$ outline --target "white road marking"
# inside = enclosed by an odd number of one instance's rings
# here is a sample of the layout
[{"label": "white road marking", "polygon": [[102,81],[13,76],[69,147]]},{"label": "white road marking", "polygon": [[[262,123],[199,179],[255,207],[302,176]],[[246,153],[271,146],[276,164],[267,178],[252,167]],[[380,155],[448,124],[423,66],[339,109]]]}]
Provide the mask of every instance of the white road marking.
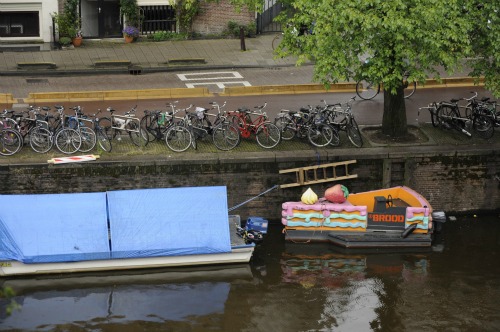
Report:
[{"label": "white road marking", "polygon": [[[226,79],[230,79],[243,78],[243,76],[239,73],[235,71],[230,71],[228,72],[209,72],[197,73],[181,74],[177,74],[177,75],[181,81],[192,81],[211,80]],[[206,76],[209,75],[208,77]]]},{"label": "white road marking", "polygon": [[235,81],[233,82],[213,82],[193,83],[186,83],[186,87],[191,88],[195,88],[195,86],[198,86],[217,85],[218,88],[222,89],[229,85],[236,85],[251,86],[251,84],[247,81]]}]

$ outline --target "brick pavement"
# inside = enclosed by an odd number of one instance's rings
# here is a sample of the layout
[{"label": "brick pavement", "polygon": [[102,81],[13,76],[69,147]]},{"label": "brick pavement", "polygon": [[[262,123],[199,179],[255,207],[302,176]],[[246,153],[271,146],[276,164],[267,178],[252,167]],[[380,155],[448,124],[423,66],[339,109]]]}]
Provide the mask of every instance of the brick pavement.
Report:
[{"label": "brick pavement", "polygon": [[[175,70],[180,64],[173,64],[171,60],[188,59],[204,59],[207,63],[199,67],[225,68],[232,67],[236,68],[249,67],[284,66],[294,65],[294,59],[275,58],[271,46],[273,35],[263,35],[256,38],[246,38],[246,51],[241,51],[239,39],[218,39],[152,42],[148,41],[126,44],[121,39],[111,40],[84,40],[83,46],[76,48],[72,47],[64,50],[52,50],[28,52],[6,52],[0,53],[0,72],[4,75],[12,75],[22,73],[17,67],[17,63],[42,62],[53,62],[56,66],[51,73],[78,73],[82,71],[107,72],[112,72],[111,68],[100,69],[96,68],[96,63],[104,61],[117,61],[128,60],[133,66],[139,66],[145,71]],[[32,75],[34,72],[25,72]]]}]

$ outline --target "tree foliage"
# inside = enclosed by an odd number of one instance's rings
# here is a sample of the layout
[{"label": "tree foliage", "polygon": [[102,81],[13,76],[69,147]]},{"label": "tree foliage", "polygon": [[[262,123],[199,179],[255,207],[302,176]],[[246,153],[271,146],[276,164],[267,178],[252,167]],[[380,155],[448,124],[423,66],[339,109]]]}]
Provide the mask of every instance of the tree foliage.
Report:
[{"label": "tree foliage", "polygon": [[[441,69],[451,73],[462,66],[465,59],[471,59],[468,65],[474,68],[473,76],[485,75],[487,87],[496,95],[500,95],[498,70],[500,57],[498,0],[484,0],[479,7],[477,2],[466,0],[334,0],[281,0],[290,8],[279,17],[284,27],[284,38],[278,51],[278,56],[294,55],[298,57],[298,65],[307,60],[315,60],[314,79],[327,85],[340,81],[356,80],[362,77],[384,84],[384,114],[382,128],[385,133],[395,137],[406,133],[406,116],[402,91],[402,75],[407,70],[410,74],[409,79],[424,83],[426,78],[432,77],[439,78]],[[312,34],[299,34],[300,27],[306,27]],[[369,59],[369,66],[365,65],[365,59]]]},{"label": "tree foliage", "polygon": [[486,88],[488,88],[496,97],[500,97],[500,8],[498,0],[485,0],[480,2],[473,2],[469,6],[468,11],[470,18],[474,24],[471,31],[470,36],[474,57],[468,61],[469,66],[473,69],[471,75],[477,77],[484,75]]}]

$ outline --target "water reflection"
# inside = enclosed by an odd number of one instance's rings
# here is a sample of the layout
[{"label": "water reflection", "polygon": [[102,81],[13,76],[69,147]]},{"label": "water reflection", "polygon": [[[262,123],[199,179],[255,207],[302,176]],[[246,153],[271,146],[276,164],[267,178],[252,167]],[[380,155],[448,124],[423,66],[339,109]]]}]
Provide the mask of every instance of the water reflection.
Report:
[{"label": "water reflection", "polygon": [[107,324],[127,324],[133,322],[156,322],[192,322],[207,316],[222,315],[231,289],[231,282],[238,280],[251,280],[252,273],[249,265],[195,269],[150,271],[144,274],[112,275],[80,275],[62,278],[49,277],[34,279],[14,279],[5,281],[3,286],[10,287],[17,293],[16,302],[22,306],[21,311],[14,311],[12,315],[2,317],[1,330],[17,329],[30,330],[54,330],[58,326],[90,328],[97,328],[103,321]]},{"label": "water reflection", "polygon": [[[296,283],[305,289],[318,288],[324,292],[324,304],[316,303],[323,308],[318,320],[323,324],[319,329],[363,330],[380,327],[377,313],[383,312],[385,304],[383,300],[388,294],[387,280],[398,280],[403,283],[423,283],[427,279],[429,260],[425,254],[389,252],[385,253],[375,252],[370,253],[348,252],[331,246],[327,244],[287,244],[281,260],[282,273],[282,283]],[[395,294],[390,294],[391,300],[395,298]]]}]

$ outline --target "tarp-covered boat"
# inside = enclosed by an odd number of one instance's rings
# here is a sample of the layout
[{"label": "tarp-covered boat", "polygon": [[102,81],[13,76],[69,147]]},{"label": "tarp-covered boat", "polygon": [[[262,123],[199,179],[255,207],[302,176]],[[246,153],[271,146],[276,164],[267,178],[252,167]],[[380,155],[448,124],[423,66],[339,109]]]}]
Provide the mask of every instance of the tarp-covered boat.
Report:
[{"label": "tarp-covered boat", "polygon": [[246,244],[244,240],[236,235],[236,221],[228,215],[226,186],[128,190],[91,193],[20,195],[0,195],[0,200],[3,207],[0,212],[0,275],[18,275],[74,272],[204,265],[230,263],[244,263],[249,261],[255,248],[253,243]]},{"label": "tarp-covered boat", "polygon": [[282,222],[285,227],[286,240],[298,242],[330,242],[341,247],[352,248],[422,247],[430,247],[433,235],[437,227],[436,222],[445,222],[445,216],[443,212],[434,212],[428,201],[417,192],[407,187],[402,186],[359,193],[350,194],[344,186],[336,185],[325,192],[325,197],[318,199],[316,195],[306,191],[299,202],[286,202],[282,204]]}]

